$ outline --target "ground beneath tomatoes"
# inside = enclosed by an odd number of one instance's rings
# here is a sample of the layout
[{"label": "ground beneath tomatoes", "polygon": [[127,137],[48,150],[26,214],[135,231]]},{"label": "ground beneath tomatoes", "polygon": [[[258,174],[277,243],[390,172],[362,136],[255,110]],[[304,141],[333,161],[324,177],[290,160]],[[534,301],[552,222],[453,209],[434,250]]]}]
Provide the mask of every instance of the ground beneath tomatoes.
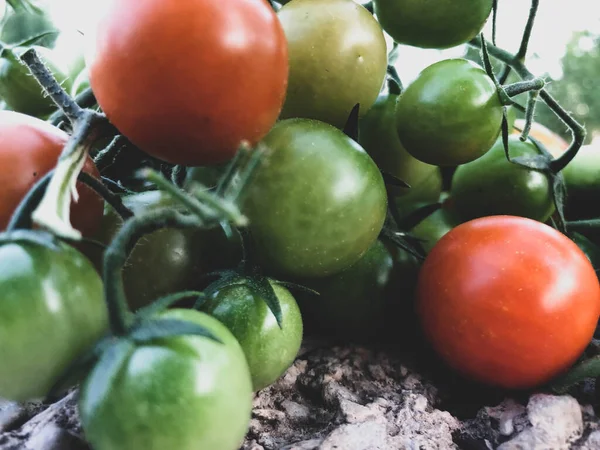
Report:
[{"label": "ground beneath tomatoes", "polygon": [[[585,386],[573,395],[555,396],[540,392],[518,397],[492,392],[458,381],[434,366],[424,366],[409,355],[394,355],[386,351],[356,346],[334,346],[312,341],[303,350],[295,363],[278,382],[256,395],[250,429],[241,450],[285,450],[474,449],[497,449],[501,450],[546,448],[591,450],[600,448],[600,420],[594,412],[595,400],[590,394],[592,386]],[[90,450],[82,437],[75,406],[77,391],[51,405],[35,404],[20,405],[0,403],[0,450]]]}]

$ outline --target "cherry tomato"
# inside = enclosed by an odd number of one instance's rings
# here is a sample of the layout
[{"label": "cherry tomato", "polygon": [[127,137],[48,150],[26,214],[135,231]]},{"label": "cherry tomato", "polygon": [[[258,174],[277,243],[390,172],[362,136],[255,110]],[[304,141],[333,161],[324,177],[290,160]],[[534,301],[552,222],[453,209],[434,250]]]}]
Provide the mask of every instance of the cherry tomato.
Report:
[{"label": "cherry tomato", "polygon": [[[476,160],[458,167],[452,179],[451,193],[457,213],[465,220],[491,215],[512,215],[526,217],[544,222],[550,217],[555,210],[551,183],[546,175],[541,172],[522,167],[507,161],[501,137],[487,154]],[[508,143],[510,157],[515,157],[540,155],[540,150],[530,141],[522,142],[518,136],[510,135]]]},{"label": "cherry tomato", "polygon": [[185,0],[173,1],[153,0],[110,0],[99,22],[86,59],[91,85],[100,106],[114,125],[136,145],[153,156],[172,163],[188,165],[200,165],[226,161],[232,157],[244,139],[254,144],[264,137],[278,117],[285,97],[288,75],[288,56],[285,36],[275,13],[265,0]]},{"label": "cherry tomato", "polygon": [[0,339],[2,343],[0,347],[0,398],[16,401],[43,399],[71,363],[99,339],[106,330],[108,319],[101,280],[91,264],[82,254],[68,245],[58,242],[51,245],[16,240],[0,243]]},{"label": "cherry tomato", "polygon": [[412,185],[406,194],[402,195],[396,196],[394,200],[399,213],[401,217],[405,217],[421,206],[434,203],[438,201],[442,192],[442,182],[443,184],[442,174],[439,168],[436,168],[426,179],[419,183]]},{"label": "cherry tomato", "polygon": [[199,449],[222,450],[235,450],[239,448],[248,428],[252,405],[252,387],[247,363],[240,345],[223,324],[208,315],[192,310],[174,309],[161,314],[159,318],[182,320],[202,325],[223,342],[219,343],[204,337],[187,335],[157,339],[151,343],[133,345],[121,368],[101,396],[89,386],[94,373],[82,384],[79,400],[79,412],[85,435],[95,450],[195,450]]},{"label": "cherry tomato", "polygon": [[588,145],[582,147],[574,158],[563,171],[568,196],[567,205],[567,212],[568,216],[574,219],[587,219],[600,216],[600,205],[598,205],[598,200],[600,193],[600,145],[596,144]]},{"label": "cherry tomato", "polygon": [[[166,228],[154,232],[140,239],[130,254],[123,270],[123,278],[127,300],[131,308],[135,310],[147,305],[163,296],[186,290],[199,288],[199,277],[215,270],[231,268],[238,264],[241,259],[241,250],[239,236],[235,231],[232,240],[228,240],[221,228],[202,230]],[[140,213],[145,210],[163,207],[172,208],[176,206],[173,200],[158,191],[150,191],[123,197],[123,203],[135,213]],[[99,240],[108,244],[122,225],[122,219],[112,208],[107,207]],[[99,261],[101,256],[96,254],[92,259]]]},{"label": "cherry tomato", "polygon": [[[0,229],[5,229],[14,211],[22,199],[39,179],[55,167],[59,156],[68,139],[68,135],[57,128],[41,120],[19,113],[7,111],[0,111],[0,186]],[[79,182],[77,188],[80,194],[79,200],[72,205],[71,218],[74,226],[86,236],[92,236],[98,228],[102,217],[103,201],[94,191]],[[92,160],[88,157],[83,169],[87,173],[98,178],[100,176]]]},{"label": "cherry tomato", "polygon": [[408,86],[399,99],[396,109],[396,125],[400,140],[410,154],[421,161],[435,165],[450,166],[467,163],[480,157],[488,151],[500,133],[503,111],[494,83],[481,67],[470,61],[463,59],[450,59],[438,62],[424,69],[413,83]]},{"label": "cherry tomato", "polygon": [[395,108],[399,95],[386,94],[378,97],[374,105],[360,121],[359,142],[382,170],[408,183],[412,188],[394,188],[394,194],[403,196],[410,195],[415,189],[419,191],[419,187],[439,169],[435,166],[424,163],[411,156],[402,145],[398,137],[395,124]]},{"label": "cherry tomato", "polygon": [[247,359],[255,391],[261,390],[276,381],[290,366],[296,358],[302,341],[303,331],[303,323],[299,308],[292,294],[284,287],[272,281],[270,283],[279,301],[282,312],[282,325],[280,329],[273,314],[262,296],[252,288],[249,283],[242,281],[213,292],[201,309],[216,318],[228,328],[240,343]]},{"label": "cherry tomato", "polygon": [[290,119],[277,123],[263,142],[272,151],[259,168],[249,188],[245,208],[258,253],[266,266],[275,272],[296,276],[325,276],[342,270],[357,261],[375,241],[381,230],[386,215],[387,201],[383,178],[375,163],[359,145],[335,127],[318,121],[303,119]]},{"label": "cherry tomato", "polygon": [[[12,110],[26,114],[41,117],[46,116],[58,108],[55,104],[43,91],[40,85],[30,73],[28,68],[19,61],[18,57],[28,49],[20,47],[10,51],[5,51],[0,59],[0,96]],[[70,77],[69,68],[56,57],[54,50],[39,46],[33,46],[35,50],[60,84],[69,92],[73,81]]]},{"label": "cherry tomato", "polygon": [[462,0],[437,2],[433,4],[419,0],[374,0],[374,10],[383,28],[396,42],[419,47],[443,49],[453,47],[465,43],[479,34],[492,10],[493,0],[482,0],[466,1]]},{"label": "cherry tomato", "polygon": [[280,118],[308,118],[320,120],[342,128],[354,106],[360,103],[360,112],[365,113],[376,100],[384,81],[387,67],[387,50],[383,33],[378,23],[366,9],[352,0],[292,0],[277,12],[289,44],[290,76],[287,96]]},{"label": "cherry tomato", "polygon": [[428,256],[420,272],[417,290],[418,310],[425,335],[438,353],[449,365],[466,376],[483,383],[514,389],[529,388],[543,384],[569,368],[581,354],[593,335],[600,313],[600,287],[595,271],[584,253],[569,238],[547,225],[526,218],[510,216],[494,216],[474,220],[458,226],[441,239]]},{"label": "cherry tomato", "polygon": [[407,292],[399,289],[409,284],[416,278],[417,266],[416,260],[404,252],[390,249],[378,239],[371,247],[356,263],[339,273],[323,278],[302,279],[299,283],[318,292],[319,296],[299,293],[298,298],[304,318],[311,330],[321,335],[325,335],[354,342],[366,342],[380,339],[385,336],[385,326],[389,317],[394,317],[394,326],[398,326],[397,315],[389,313],[403,306],[392,303],[410,304],[411,300]]}]

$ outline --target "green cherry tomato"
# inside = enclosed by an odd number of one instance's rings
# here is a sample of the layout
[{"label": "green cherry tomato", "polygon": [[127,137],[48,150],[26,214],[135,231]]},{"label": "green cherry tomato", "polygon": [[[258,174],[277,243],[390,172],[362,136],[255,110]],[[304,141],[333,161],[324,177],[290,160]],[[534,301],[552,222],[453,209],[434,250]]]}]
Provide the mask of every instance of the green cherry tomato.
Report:
[{"label": "green cherry tomato", "polygon": [[164,450],[168,449],[187,450],[238,450],[248,427],[252,403],[252,387],[248,367],[240,345],[226,327],[217,320],[205,314],[191,310],[174,309],[161,314],[160,318],[188,321],[205,327],[223,342],[219,343],[205,337],[187,335],[165,338],[134,346],[114,378],[109,381],[103,393],[90,388],[94,371],[80,388],[79,413],[86,437],[95,450]]},{"label": "green cherry tomato", "polygon": [[600,197],[600,145],[591,145],[583,146],[574,158],[563,171],[568,196],[567,207],[567,213],[571,218],[584,219],[594,218],[600,216],[600,205],[597,204]]},{"label": "green cherry tomato", "polygon": [[395,195],[408,195],[426,181],[435,172],[440,170],[435,166],[421,162],[409,154],[400,142],[395,125],[395,108],[399,95],[389,94],[379,96],[374,105],[360,121],[359,142],[382,170],[408,183],[412,188],[395,188]]},{"label": "green cherry tomato", "polygon": [[443,206],[424,219],[410,230],[411,235],[421,240],[421,245],[428,254],[438,241],[446,234],[455,227],[461,223],[461,221],[454,210],[448,207]]},{"label": "green cherry tomato", "polygon": [[[10,51],[5,51],[0,59],[0,96],[13,111],[19,112],[38,117],[46,116],[56,109],[56,105],[49,97],[45,96],[42,89],[36,80],[31,76],[27,67],[18,60],[19,56],[29,48],[14,48],[14,53]],[[60,84],[69,92],[71,88],[72,80],[69,74],[69,67],[60,63],[51,49],[39,46],[33,47]]]},{"label": "green cherry tomato", "polygon": [[[550,181],[546,175],[538,171],[525,168],[509,162],[506,158],[502,141],[500,138],[488,153],[479,159],[459,167],[452,178],[451,194],[456,210],[461,218],[465,221],[480,217],[494,215],[509,215],[525,217],[544,222],[551,216],[555,209]],[[523,157],[539,155],[539,150],[531,141],[523,142],[515,135],[509,137],[509,153],[511,157]]]},{"label": "green cherry tomato", "polygon": [[396,125],[400,140],[408,152],[416,158],[426,163],[443,166],[452,166],[467,163],[480,157],[487,152],[494,143],[500,132],[503,110],[494,83],[481,67],[465,59],[448,59],[436,63],[424,69],[413,83],[408,86],[399,99],[396,109]]},{"label": "green cherry tomato", "polygon": [[[298,296],[303,315],[310,330],[320,335],[325,335],[355,342],[366,342],[376,340],[384,336],[384,327],[392,307],[391,303],[409,303],[407,296],[400,293],[399,286],[416,279],[417,263],[415,259],[405,254],[406,260],[402,263],[395,256],[396,252],[377,240],[360,260],[342,272],[324,278],[299,280],[299,283],[318,292],[319,296],[303,293]],[[394,315],[397,326],[398,317]]]},{"label": "green cherry tomato", "polygon": [[443,181],[440,169],[436,167],[434,171],[424,180],[417,184],[413,184],[406,194],[395,197],[394,201],[401,217],[405,217],[421,206],[434,203],[438,201],[442,192],[442,187]]},{"label": "green cherry tomato", "polygon": [[289,367],[297,356],[302,341],[303,325],[300,310],[292,294],[285,288],[272,281],[270,283],[279,301],[282,312],[282,327],[280,328],[273,314],[260,294],[254,291],[248,283],[230,285],[213,292],[202,307],[203,310],[226,325],[239,342],[246,356],[255,391],[261,390],[276,381]]},{"label": "green cherry tomato", "polygon": [[425,48],[445,49],[465,43],[479,34],[492,10],[493,0],[443,0],[439,1],[409,0],[374,0],[374,10],[383,29],[398,43]]},{"label": "green cherry tomato", "polygon": [[290,119],[276,124],[263,142],[271,151],[257,171],[248,191],[245,208],[258,253],[266,266],[274,272],[294,276],[325,276],[343,270],[358,260],[375,241],[382,228],[387,208],[387,196],[382,176],[375,163],[359,145],[335,127],[318,121],[303,119]]},{"label": "green cherry tomato", "polygon": [[379,24],[365,8],[352,0],[292,0],[278,12],[288,43],[290,67],[289,81],[286,100],[280,118],[308,118],[320,120],[342,128],[354,106],[359,103],[361,112],[366,112],[376,100],[384,81],[387,67],[387,52],[385,39]]},{"label": "green cherry tomato", "polygon": [[[171,228],[165,228],[142,237],[130,254],[123,270],[123,277],[127,299],[131,308],[136,309],[145,306],[162,296],[185,290],[197,288],[200,276],[215,270],[229,268],[237,264],[241,258],[239,235],[234,231],[233,240],[229,241],[221,228],[206,230],[183,230]],[[174,202],[157,190],[123,197],[123,203],[135,213],[148,209],[163,207],[174,207]],[[100,238],[102,242],[109,243],[122,224],[122,220],[112,208],[108,208],[105,214],[103,232]]]},{"label": "green cherry tomato", "polygon": [[0,398],[21,402],[45,397],[70,364],[92,346],[106,330],[108,318],[101,280],[88,259],[72,247],[58,242],[54,246],[24,241],[10,241],[0,243],[0,343]]}]

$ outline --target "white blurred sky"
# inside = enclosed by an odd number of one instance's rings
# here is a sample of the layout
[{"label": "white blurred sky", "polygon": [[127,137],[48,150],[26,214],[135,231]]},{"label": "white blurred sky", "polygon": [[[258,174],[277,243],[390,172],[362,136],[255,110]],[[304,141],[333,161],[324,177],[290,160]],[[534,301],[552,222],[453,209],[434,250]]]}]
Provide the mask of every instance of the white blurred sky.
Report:
[{"label": "white blurred sky", "polygon": [[[588,30],[600,35],[600,0],[541,0],[537,21],[531,40],[528,67],[536,74],[541,75],[546,72],[557,78],[560,76],[560,59],[570,38],[575,31]],[[499,0],[498,33],[498,44],[504,48],[513,51],[517,49],[520,41],[522,30],[526,21],[530,4],[529,0]],[[97,14],[93,13],[105,0],[46,0],[57,22],[67,28],[77,27],[83,30],[92,25]],[[436,50],[426,50],[402,46],[397,65],[401,77],[405,83],[410,82],[423,68],[444,57],[459,56],[463,54],[463,48],[459,47],[440,52]],[[75,45],[80,45],[78,36],[69,33],[70,37],[64,40]],[[491,23],[487,23],[486,32],[491,38]]]}]

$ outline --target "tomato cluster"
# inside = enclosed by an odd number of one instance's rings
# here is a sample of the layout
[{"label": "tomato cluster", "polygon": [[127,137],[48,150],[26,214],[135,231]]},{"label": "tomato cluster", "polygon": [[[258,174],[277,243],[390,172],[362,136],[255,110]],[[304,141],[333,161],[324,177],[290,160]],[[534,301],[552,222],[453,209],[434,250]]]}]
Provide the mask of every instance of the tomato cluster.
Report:
[{"label": "tomato cluster", "polygon": [[[538,386],[567,371],[591,341],[600,313],[600,286],[595,270],[600,254],[595,233],[570,233],[563,221],[595,217],[586,205],[600,193],[597,153],[586,147],[561,171],[553,171],[551,157],[561,157],[570,146],[541,125],[518,120],[506,89],[484,68],[464,58],[445,59],[425,68],[413,82],[402,89],[385,39],[386,33],[398,44],[444,49],[475,39],[491,13],[494,1],[374,0],[371,10],[352,0],[293,0],[276,3],[263,0],[106,0],[88,42],[84,65],[80,54],[68,68],[53,63],[52,25],[42,11],[12,11],[1,29],[0,92],[6,111],[0,111],[0,227],[0,356],[0,398],[22,401],[39,398],[80,383],[79,412],[86,437],[96,450],[179,449],[236,450],[248,429],[253,393],[276,382],[295,360],[306,332],[348,341],[402,340],[396,331],[418,318],[425,338],[448,366],[471,379],[494,386],[517,389]],[[42,179],[70,180],[64,162],[83,147],[86,159],[70,211],[74,227],[96,243],[72,243],[46,222],[47,231],[29,221]],[[45,79],[31,77],[18,57],[33,48],[46,66]],[[68,95],[91,98],[92,108],[77,114]],[[562,188],[574,197],[564,205]],[[15,32],[15,23],[23,23],[23,36]],[[63,101],[52,101],[40,85]]]}]

